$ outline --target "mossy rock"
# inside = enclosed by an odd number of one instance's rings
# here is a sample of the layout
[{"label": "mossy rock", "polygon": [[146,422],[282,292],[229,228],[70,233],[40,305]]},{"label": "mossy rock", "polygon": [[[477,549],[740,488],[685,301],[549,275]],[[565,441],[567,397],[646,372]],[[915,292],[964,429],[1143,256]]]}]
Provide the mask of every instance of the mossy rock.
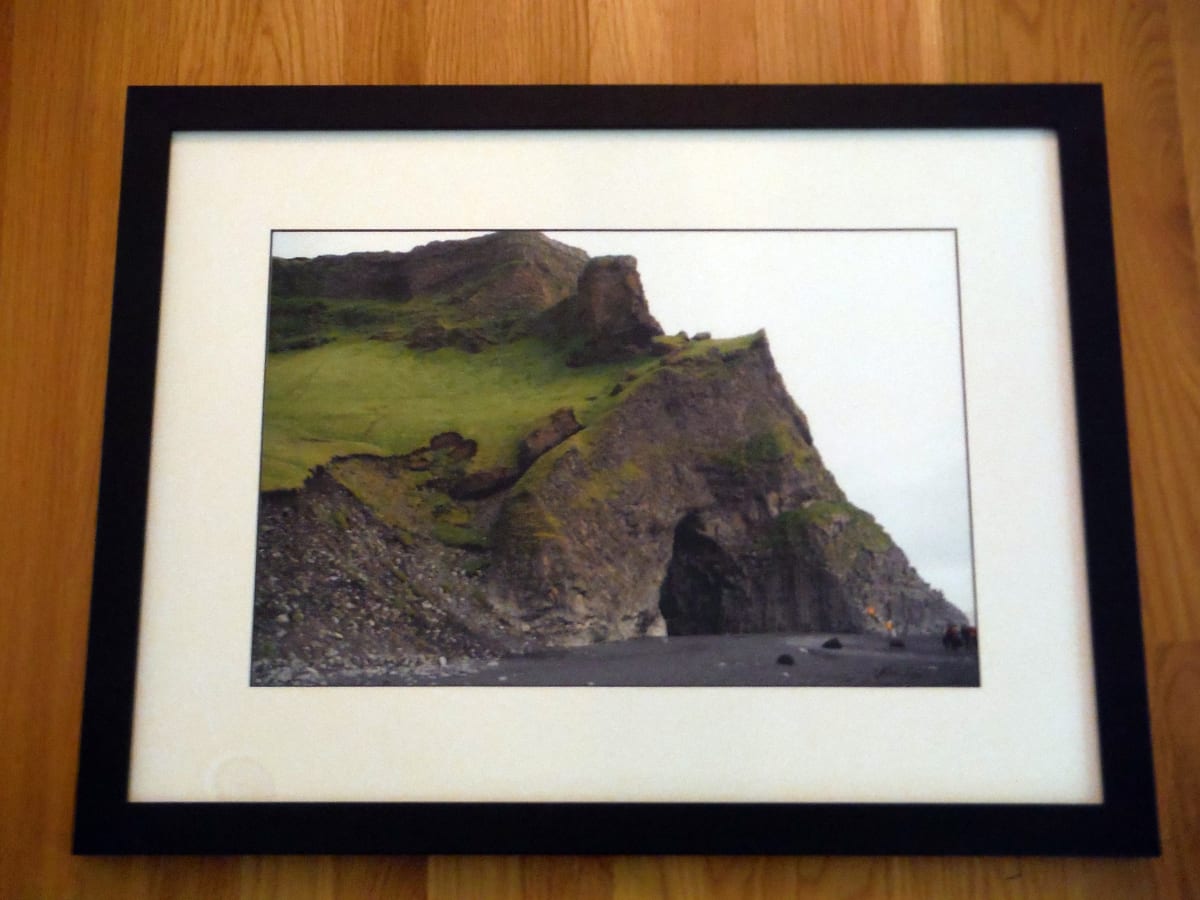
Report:
[{"label": "mossy rock", "polygon": [[778,552],[793,553],[820,565],[839,577],[844,577],[858,564],[863,554],[882,554],[894,546],[886,531],[868,514],[848,502],[813,500],[799,508],[783,512],[772,521],[768,539],[769,546]]},{"label": "mossy rock", "polygon": [[472,527],[452,524],[448,522],[438,522],[433,525],[432,533],[434,538],[448,546],[459,548],[479,550],[487,549],[490,543],[487,535]]}]

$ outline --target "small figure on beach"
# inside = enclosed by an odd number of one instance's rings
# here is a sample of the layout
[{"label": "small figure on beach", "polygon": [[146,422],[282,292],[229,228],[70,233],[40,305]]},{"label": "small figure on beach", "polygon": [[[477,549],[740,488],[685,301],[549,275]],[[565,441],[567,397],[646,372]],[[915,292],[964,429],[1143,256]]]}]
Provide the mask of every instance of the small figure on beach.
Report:
[{"label": "small figure on beach", "polygon": [[978,636],[976,626],[970,625],[963,625],[961,629],[961,634],[963,643],[966,649],[971,650],[977,649],[978,643]]},{"label": "small figure on beach", "polygon": [[960,629],[958,625],[951,623],[947,625],[942,637],[943,647],[948,650],[956,651],[962,648],[964,643]]}]

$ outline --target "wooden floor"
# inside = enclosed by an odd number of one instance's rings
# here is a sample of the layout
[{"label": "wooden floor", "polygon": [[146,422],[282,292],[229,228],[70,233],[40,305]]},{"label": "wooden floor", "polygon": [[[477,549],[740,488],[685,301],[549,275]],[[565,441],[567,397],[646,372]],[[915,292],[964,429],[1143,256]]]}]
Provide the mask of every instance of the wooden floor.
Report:
[{"label": "wooden floor", "polygon": [[[0,553],[0,895],[18,898],[319,897],[776,898],[794,896],[1200,897],[1200,310],[1196,266],[1200,240],[1200,8],[1196,0],[1015,0],[1007,4],[837,0],[278,0],[0,0]],[[78,859],[68,854],[96,496],[125,84],[253,83],[1020,82],[1102,81],[1106,95],[1129,421],[1164,852],[1157,860],[1001,859],[310,858]]]}]

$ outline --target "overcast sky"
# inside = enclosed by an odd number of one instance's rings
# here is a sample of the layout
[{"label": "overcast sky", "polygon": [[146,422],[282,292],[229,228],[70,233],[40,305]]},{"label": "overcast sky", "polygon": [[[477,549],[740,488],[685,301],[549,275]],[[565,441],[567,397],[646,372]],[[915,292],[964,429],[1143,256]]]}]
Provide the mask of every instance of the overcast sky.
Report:
[{"label": "overcast sky", "polygon": [[[974,620],[965,435],[954,236],[949,231],[857,232],[579,232],[546,232],[549,236],[595,255],[635,255],[650,309],[667,333],[709,331],[716,337],[731,337],[766,328],[775,362],[792,396],[808,418],[817,448],[850,500],[876,517],[909,557],[922,576]],[[359,250],[407,250],[430,241],[472,236],[455,232],[276,232],[272,253],[284,257],[347,253]]]}]

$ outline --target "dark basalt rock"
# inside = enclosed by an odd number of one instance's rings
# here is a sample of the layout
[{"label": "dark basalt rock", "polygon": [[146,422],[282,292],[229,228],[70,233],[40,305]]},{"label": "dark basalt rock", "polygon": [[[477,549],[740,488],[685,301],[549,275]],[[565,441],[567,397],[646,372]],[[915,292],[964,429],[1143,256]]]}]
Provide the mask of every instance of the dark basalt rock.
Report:
[{"label": "dark basalt rock", "polygon": [[842,649],[843,645],[838,638],[834,637],[823,642],[821,646],[826,649]]},{"label": "dark basalt rock", "polygon": [[477,441],[466,438],[456,432],[451,431],[438,434],[431,438],[428,446],[431,451],[438,452],[446,452],[449,459],[455,461],[463,461],[473,458],[477,451]]},{"label": "dark basalt rock", "polygon": [[653,338],[663,334],[662,328],[650,312],[636,267],[636,260],[631,256],[598,257],[590,260],[580,275],[576,294],[566,300],[548,315],[551,330],[560,335],[568,333],[577,338],[583,337],[583,345],[568,358],[567,364],[575,367],[630,358],[651,351]]},{"label": "dark basalt rock", "polygon": [[636,259],[631,256],[597,257],[590,260],[579,277],[577,292],[573,305],[581,317],[582,332],[593,342],[614,345],[622,344],[644,348],[648,347],[652,337],[663,334],[661,326],[650,313],[636,265]]},{"label": "dark basalt rock", "polygon": [[527,469],[541,456],[581,430],[583,426],[577,420],[571,408],[558,408],[521,440],[518,446],[518,468],[523,471]]},{"label": "dark basalt rock", "polygon": [[452,498],[460,500],[478,500],[492,496],[514,485],[520,476],[520,471],[514,467],[496,467],[471,473],[447,486],[447,492]]}]

